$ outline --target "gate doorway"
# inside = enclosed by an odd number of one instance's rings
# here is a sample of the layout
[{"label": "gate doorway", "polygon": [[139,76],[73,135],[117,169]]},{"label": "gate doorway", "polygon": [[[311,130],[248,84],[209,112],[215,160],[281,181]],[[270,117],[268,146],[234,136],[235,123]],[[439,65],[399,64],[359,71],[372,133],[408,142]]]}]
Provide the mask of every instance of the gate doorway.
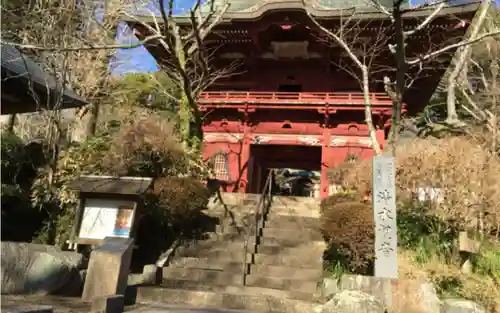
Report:
[{"label": "gate doorway", "polygon": [[249,179],[247,192],[252,193],[260,193],[264,187],[267,178],[271,169],[274,169],[276,174],[273,180],[273,193],[278,194],[300,196],[313,196],[315,186],[319,186],[319,172],[321,169],[322,146],[286,145],[261,145],[251,145],[250,149],[250,153],[252,160],[249,170]]}]

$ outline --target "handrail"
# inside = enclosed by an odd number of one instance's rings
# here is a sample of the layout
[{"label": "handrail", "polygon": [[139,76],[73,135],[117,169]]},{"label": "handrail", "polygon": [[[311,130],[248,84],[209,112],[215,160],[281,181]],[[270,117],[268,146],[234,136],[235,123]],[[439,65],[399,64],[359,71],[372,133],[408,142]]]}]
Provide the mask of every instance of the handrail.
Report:
[{"label": "handrail", "polygon": [[263,223],[264,218],[268,211],[270,204],[272,200],[272,184],[273,170],[271,169],[265,183],[263,190],[260,195],[259,201],[256,207],[254,223],[249,225],[246,236],[244,247],[244,253],[243,276],[243,280],[242,278],[243,285],[246,285],[247,271],[248,244],[249,242],[251,232],[251,228],[253,225],[255,232],[254,236],[255,238],[255,243],[256,245],[259,235],[260,227]]},{"label": "handrail", "polygon": [[[228,102],[238,100],[261,100],[280,101],[287,100],[303,102],[315,100],[321,101],[350,100],[364,100],[364,96],[362,92],[279,92],[239,91],[219,91],[217,92],[211,91],[201,93],[198,101],[202,102],[219,101]],[[384,101],[390,100],[390,98],[386,93],[380,92],[371,92],[369,97],[373,100]]]},{"label": "handrail", "polygon": [[[253,92],[227,91],[225,92],[205,92],[201,93],[197,100],[198,105],[205,107],[233,106],[240,104],[281,105],[279,106],[288,105],[309,105],[313,104],[320,105],[339,105],[343,106],[352,105],[364,105],[365,100],[363,94],[359,92],[333,92],[329,93],[325,92]],[[392,105],[390,97],[384,93],[377,93],[373,92],[369,94],[372,105],[387,106]]]}]

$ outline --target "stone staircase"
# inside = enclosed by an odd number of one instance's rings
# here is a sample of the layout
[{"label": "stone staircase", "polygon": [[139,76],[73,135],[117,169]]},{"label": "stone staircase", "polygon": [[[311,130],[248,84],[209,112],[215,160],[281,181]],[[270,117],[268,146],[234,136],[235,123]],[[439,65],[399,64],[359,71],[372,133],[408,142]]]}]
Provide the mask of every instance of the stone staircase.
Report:
[{"label": "stone staircase", "polygon": [[[309,313],[316,305],[316,291],[322,275],[322,256],[325,246],[323,239],[319,231],[319,199],[294,197],[274,197],[269,211],[262,226],[258,231],[259,236],[255,236],[255,211],[258,201],[259,195],[225,193],[223,197],[225,206],[218,203],[211,206],[207,212],[211,215],[219,218],[220,224],[210,238],[179,249],[170,265],[163,268],[163,280],[161,286],[139,286],[137,292],[137,303],[152,303],[156,302],[212,308],[237,309],[265,313]],[[245,253],[245,240],[249,242]]]}]

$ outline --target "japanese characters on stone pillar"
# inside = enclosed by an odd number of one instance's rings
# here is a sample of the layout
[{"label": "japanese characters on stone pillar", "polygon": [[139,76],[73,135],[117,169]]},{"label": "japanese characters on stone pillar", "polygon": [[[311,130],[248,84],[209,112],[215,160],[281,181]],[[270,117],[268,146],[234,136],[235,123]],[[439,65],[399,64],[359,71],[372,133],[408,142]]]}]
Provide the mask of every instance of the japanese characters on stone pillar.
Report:
[{"label": "japanese characters on stone pillar", "polygon": [[395,164],[394,157],[382,156],[377,156],[373,158],[372,171],[372,190],[375,232],[375,276],[378,277],[395,279],[398,277],[397,260],[397,235],[396,212]]}]

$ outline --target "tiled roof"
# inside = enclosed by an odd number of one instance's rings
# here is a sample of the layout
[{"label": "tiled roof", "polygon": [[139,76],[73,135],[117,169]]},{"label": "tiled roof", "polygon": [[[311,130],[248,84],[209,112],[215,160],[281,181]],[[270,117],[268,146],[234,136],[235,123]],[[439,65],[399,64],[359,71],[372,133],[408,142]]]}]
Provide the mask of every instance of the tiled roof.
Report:
[{"label": "tiled roof", "polygon": [[[229,10],[223,15],[223,20],[227,21],[245,19],[253,19],[258,18],[268,10],[276,10],[280,9],[293,10],[302,10],[306,9],[314,16],[320,18],[337,18],[343,15],[348,15],[355,12],[359,13],[353,19],[387,19],[386,15],[376,8],[367,0],[306,0],[305,3],[301,0],[231,0]],[[480,1],[472,0],[465,4],[459,5],[450,5],[441,11],[439,15],[466,14],[476,11]],[[433,7],[423,7],[406,13],[405,18],[427,17],[432,11]],[[144,22],[158,22],[158,19],[152,19],[150,15],[145,15],[137,14],[135,19],[125,16],[122,18],[129,23],[136,23],[136,18]],[[178,22],[185,23],[189,23],[188,12],[176,16]],[[378,2],[384,6],[390,11],[392,7],[393,0],[378,0]],[[216,9],[221,8],[226,0],[215,0],[214,5]],[[209,12],[211,6],[206,3],[201,7],[202,14]],[[408,1],[404,6],[409,6]]]},{"label": "tiled roof", "polygon": [[[357,10],[366,11],[374,10],[373,6],[371,6],[367,0],[310,0],[306,1],[306,5],[312,7],[322,10],[332,10],[341,9],[356,8]],[[288,5],[298,1],[288,0],[230,0],[230,6],[227,12],[230,13],[242,13],[255,11],[264,5],[273,4],[282,4],[284,8]],[[388,8],[392,7],[393,0],[381,0],[377,1]],[[225,0],[215,0],[214,7],[220,7],[224,4]],[[206,3],[204,9],[208,11],[210,6]]]},{"label": "tiled roof", "polygon": [[[13,46],[2,44],[1,47],[1,57],[2,79],[21,79],[21,81],[25,81],[27,85],[31,82],[33,82],[34,87],[43,92],[47,90],[53,91],[57,89],[57,83],[54,77],[45,72],[30,58],[23,54]],[[65,100],[80,102],[85,105],[86,101],[71,90],[67,89],[64,92]]]}]

